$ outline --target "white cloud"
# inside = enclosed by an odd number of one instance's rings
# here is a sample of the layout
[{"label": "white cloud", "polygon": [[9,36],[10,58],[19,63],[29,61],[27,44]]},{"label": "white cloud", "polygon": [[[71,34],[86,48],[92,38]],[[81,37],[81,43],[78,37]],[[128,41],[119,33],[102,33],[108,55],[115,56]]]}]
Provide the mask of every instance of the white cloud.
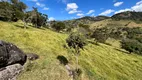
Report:
[{"label": "white cloud", "polygon": [[140,12],[142,11],[142,0],[138,2],[137,2],[135,6],[131,7],[131,9],[137,12],[141,11]]},{"label": "white cloud", "polygon": [[66,10],[69,11],[69,10],[73,10],[78,9],[78,7],[76,3],[68,3],[67,6]]},{"label": "white cloud", "polygon": [[54,21],[56,19],[54,17],[50,17],[49,20],[50,21]]},{"label": "white cloud", "polygon": [[77,16],[82,17],[85,15],[82,13],[78,13]]},{"label": "white cloud", "polygon": [[93,10],[89,10],[88,14],[87,12],[88,15],[94,13],[92,12],[96,12]]},{"label": "white cloud", "polygon": [[68,3],[67,6],[66,10],[68,11],[68,14],[72,14],[81,12],[83,12],[76,9],[78,9],[78,5],[75,3]]},{"label": "white cloud", "polygon": [[118,7],[124,3],[122,2],[117,2],[113,5],[116,7]]},{"label": "white cloud", "polygon": [[142,4],[142,0],[138,2],[137,1],[136,5],[141,5]]},{"label": "white cloud", "polygon": [[138,2],[137,1],[136,5],[135,5],[130,8],[123,9],[115,12],[115,14],[127,11],[131,11],[142,12],[142,0]]},{"label": "white cloud", "polygon": [[121,9],[123,10],[116,11],[115,14],[128,11],[131,11],[131,9]]},{"label": "white cloud", "polygon": [[44,7],[46,5],[38,2],[37,3],[36,1],[36,5],[40,7]]},{"label": "white cloud", "polygon": [[49,10],[49,8],[45,7],[44,6],[43,10]]},{"label": "white cloud", "polygon": [[100,15],[107,15],[112,13],[113,12],[115,11],[111,9],[109,9],[99,14]]},{"label": "white cloud", "polygon": [[79,13],[77,12],[81,12],[83,11],[78,11],[75,9],[68,12],[70,14]]}]

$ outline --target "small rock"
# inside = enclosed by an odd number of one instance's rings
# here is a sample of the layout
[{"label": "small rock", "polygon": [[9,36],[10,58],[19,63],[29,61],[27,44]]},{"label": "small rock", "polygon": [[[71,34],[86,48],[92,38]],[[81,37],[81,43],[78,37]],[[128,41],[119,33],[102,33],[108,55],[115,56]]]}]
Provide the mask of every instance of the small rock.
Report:
[{"label": "small rock", "polygon": [[33,61],[34,60],[39,59],[39,56],[36,54],[32,53],[28,53],[27,56],[28,59]]}]

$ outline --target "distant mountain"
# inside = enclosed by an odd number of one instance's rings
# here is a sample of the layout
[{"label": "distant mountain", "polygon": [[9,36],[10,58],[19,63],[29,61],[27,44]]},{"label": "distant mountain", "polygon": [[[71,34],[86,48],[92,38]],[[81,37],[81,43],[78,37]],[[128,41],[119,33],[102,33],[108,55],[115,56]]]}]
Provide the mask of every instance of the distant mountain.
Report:
[{"label": "distant mountain", "polygon": [[87,16],[83,17],[76,20],[86,20],[95,21],[99,21],[110,18],[111,17],[105,16],[100,16],[94,17]]},{"label": "distant mountain", "polygon": [[95,22],[107,19],[111,18],[110,17],[104,16],[100,16],[94,17],[87,16],[80,18],[71,20],[63,21],[67,26],[71,27],[76,26],[81,23],[86,24],[91,24]]},{"label": "distant mountain", "polygon": [[126,11],[128,12],[124,12],[113,15],[111,18],[117,20],[129,20],[142,21],[142,12],[138,12]]}]

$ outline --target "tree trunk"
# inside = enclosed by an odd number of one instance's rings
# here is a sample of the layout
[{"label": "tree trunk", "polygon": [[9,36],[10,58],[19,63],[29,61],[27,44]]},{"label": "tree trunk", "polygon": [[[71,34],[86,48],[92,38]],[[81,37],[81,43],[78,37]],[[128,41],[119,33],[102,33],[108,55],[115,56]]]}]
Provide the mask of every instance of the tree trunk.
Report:
[{"label": "tree trunk", "polygon": [[78,71],[78,63],[79,65],[78,60],[78,53],[76,56],[76,68]]},{"label": "tree trunk", "polygon": [[77,49],[76,52],[76,68],[78,71],[78,65],[79,63],[78,59],[79,53],[79,49]]}]

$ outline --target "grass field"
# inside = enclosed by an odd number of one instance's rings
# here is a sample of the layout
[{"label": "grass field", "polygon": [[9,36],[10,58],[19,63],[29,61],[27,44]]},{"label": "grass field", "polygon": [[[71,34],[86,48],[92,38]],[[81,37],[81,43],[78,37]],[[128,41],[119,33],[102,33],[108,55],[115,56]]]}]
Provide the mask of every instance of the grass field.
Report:
[{"label": "grass field", "polygon": [[[41,57],[37,60],[32,62],[28,61],[27,62],[25,66],[25,70],[18,76],[18,80],[71,80],[71,79],[68,75],[66,70],[64,66],[60,64],[58,60],[56,59],[58,55],[64,55],[69,61],[70,66],[73,68],[75,67],[75,58],[72,53],[70,49],[67,48],[67,49],[62,46],[66,44],[65,39],[67,38],[68,34],[59,33],[52,31],[51,30],[42,28],[43,29],[38,29],[28,26],[28,29],[23,29],[23,23],[21,22],[11,23],[13,22],[4,22],[0,21],[0,40],[2,40],[13,43],[22,49],[26,53],[30,52],[38,54]],[[83,72],[81,76],[81,80],[142,80],[142,56],[134,54],[127,54],[127,52],[123,50],[118,47],[115,47],[99,43],[99,45],[95,45],[90,43],[86,45],[84,51],[81,51],[81,55],[79,57],[79,66]]]},{"label": "grass field", "polygon": [[91,29],[103,27],[110,26],[115,27],[119,26],[120,27],[127,27],[131,28],[138,27],[142,27],[142,23],[137,23],[131,20],[122,20],[116,21],[111,19],[108,19],[104,20],[92,23],[91,25],[90,23]]}]

